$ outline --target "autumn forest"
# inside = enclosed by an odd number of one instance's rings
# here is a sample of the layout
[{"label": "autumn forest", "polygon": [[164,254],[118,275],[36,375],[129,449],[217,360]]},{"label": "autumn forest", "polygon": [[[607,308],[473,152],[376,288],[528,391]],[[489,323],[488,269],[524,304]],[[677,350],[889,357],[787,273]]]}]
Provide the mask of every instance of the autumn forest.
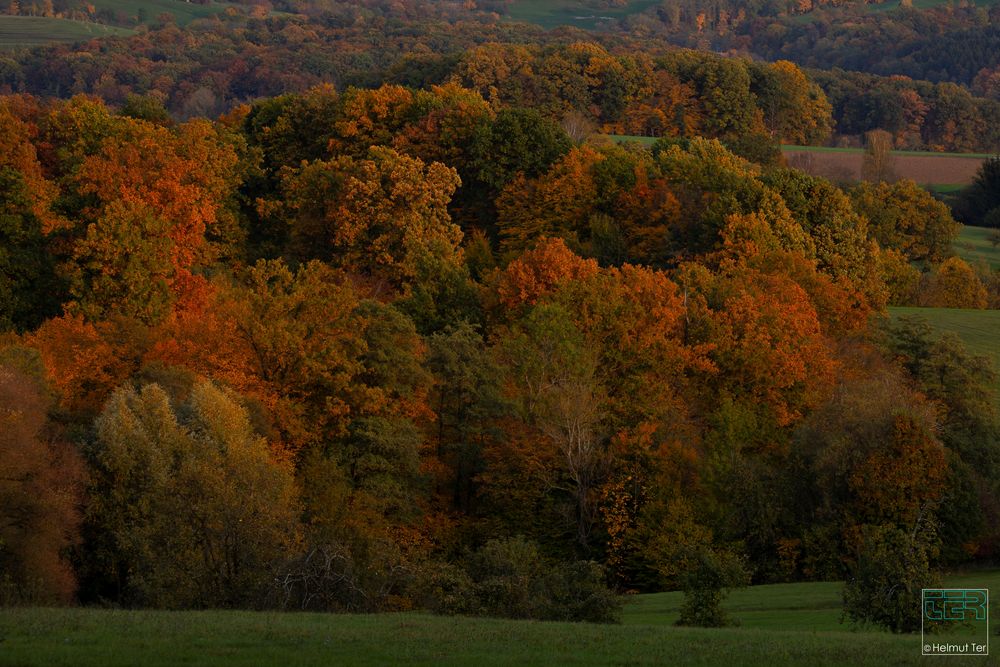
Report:
[{"label": "autumn forest", "polygon": [[[851,3],[687,2],[630,17],[614,29],[543,28],[505,19],[515,2],[428,3],[250,2],[184,26],[169,18],[104,13],[68,1],[37,10],[134,31],[128,35],[4,52],[0,61],[0,331],[0,603],[176,609],[232,608],[356,612],[427,610],[441,613],[614,623],[625,593],[685,590],[684,623],[721,626],[720,589],[781,582],[854,581],[844,600],[847,617],[900,631],[919,629],[919,611],[905,607],[946,568],[995,562],[1000,554],[1000,417],[992,362],[919,318],[889,316],[889,306],[984,310],[1000,308],[1000,274],[953,251],[962,224],[1000,227],[1000,158],[985,158],[975,182],[948,199],[877,167],[892,149],[993,153],[1000,147],[1000,60],[971,71],[914,57],[929,38],[912,27],[910,51],[881,40],[883,68],[851,66],[850,37],[831,41],[825,67],[801,15],[859,15],[851,31],[885,21]],[[793,168],[780,146],[867,146],[865,181],[832,180]],[[947,15],[953,29],[995,41],[994,9],[958,8]],[[905,582],[894,601],[880,598],[879,576]],[[914,8],[897,21],[918,23]]]}]

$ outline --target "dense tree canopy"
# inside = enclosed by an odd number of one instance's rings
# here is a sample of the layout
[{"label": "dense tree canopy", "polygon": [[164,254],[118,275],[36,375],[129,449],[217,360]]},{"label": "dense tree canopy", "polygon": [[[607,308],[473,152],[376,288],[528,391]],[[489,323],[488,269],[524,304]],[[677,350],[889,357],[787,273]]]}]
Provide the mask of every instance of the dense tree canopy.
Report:
[{"label": "dense tree canopy", "polygon": [[[288,15],[249,9],[191,27],[161,26],[80,50],[71,68],[61,46],[18,56],[19,67],[52,73],[52,93],[99,92],[121,108],[79,94],[68,100],[0,97],[0,534],[1,592],[28,599],[184,608],[213,606],[365,611],[413,608],[556,619],[614,620],[613,588],[649,590],[686,586],[693,601],[701,582],[829,579],[862,572],[909,540],[928,567],[996,557],[998,508],[995,379],[987,363],[917,324],[877,327],[888,302],[982,309],[997,301],[996,275],[950,255],[958,227],[945,205],[908,180],[844,187],[783,165],[778,143],[823,143],[841,118],[859,135],[876,122],[895,146],[971,147],[978,138],[980,104],[959,87],[806,72],[788,59],[771,64],[691,50],[636,51],[623,36],[587,41],[571,30],[513,44],[523,25],[414,22],[411,32],[384,22],[389,3],[373,0],[360,6],[283,3]],[[737,33],[747,21],[683,2],[675,21],[701,20],[700,31]],[[145,65],[89,71],[127,50]],[[606,131],[656,137],[651,145],[609,142]],[[968,201],[987,201],[990,162]],[[456,18],[460,3],[436,2],[435,17]],[[684,618],[720,620],[691,602]],[[301,49],[293,69],[278,41]]]}]

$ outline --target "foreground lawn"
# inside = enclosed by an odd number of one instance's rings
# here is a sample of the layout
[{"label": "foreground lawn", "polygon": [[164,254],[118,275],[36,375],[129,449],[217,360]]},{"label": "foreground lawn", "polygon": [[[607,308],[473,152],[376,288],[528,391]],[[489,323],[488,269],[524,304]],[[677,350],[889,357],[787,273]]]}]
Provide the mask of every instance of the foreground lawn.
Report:
[{"label": "foreground lawn", "polygon": [[[4,611],[0,620],[0,665],[90,666],[135,665],[394,665],[683,665],[854,666],[915,665],[920,663],[919,637],[873,633],[777,631],[746,628],[714,630],[642,625],[607,626],[439,617],[424,614],[340,615],[233,612],[153,612],[31,609]],[[952,658],[956,665],[996,665],[988,659]]]},{"label": "foreground lawn", "polygon": [[[737,665],[871,667],[924,664],[918,636],[852,630],[840,621],[840,583],[810,583],[752,587],[732,593],[726,607],[742,622],[741,627],[716,630],[673,627],[682,597],[677,593],[635,596],[626,607],[622,626],[440,617],[422,613],[370,615],[337,615],[296,613],[115,611],[88,609],[20,609],[0,611],[0,666],[208,665],[531,665],[685,665],[733,667]],[[947,578],[949,586],[990,587],[1000,599],[1000,572],[992,571]],[[960,658],[947,658],[948,665],[997,665],[996,657]],[[1000,617],[996,601],[991,608]]]}]

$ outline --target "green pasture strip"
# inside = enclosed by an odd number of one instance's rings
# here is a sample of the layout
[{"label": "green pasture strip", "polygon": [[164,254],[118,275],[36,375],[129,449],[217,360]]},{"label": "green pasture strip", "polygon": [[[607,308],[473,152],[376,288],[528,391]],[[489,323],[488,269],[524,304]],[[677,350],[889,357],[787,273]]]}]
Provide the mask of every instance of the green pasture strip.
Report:
[{"label": "green pasture strip", "polygon": [[[878,667],[928,664],[920,655],[920,636],[857,629],[840,622],[841,582],[815,582],[756,586],[731,592],[724,606],[742,625],[723,629],[680,628],[673,625],[682,599],[681,592],[631,596],[625,607],[622,625],[599,625],[435,616],[419,612],[371,615],[226,611],[190,611],[186,612],[32,608],[0,610],[0,666],[81,667],[131,665],[309,666],[344,665],[654,665],[808,667]],[[1000,570],[981,570],[944,577],[947,586],[991,589],[991,618],[1000,619]],[[948,665],[996,665],[995,658],[948,657]]]},{"label": "green pasture strip", "polygon": [[662,0],[632,0],[623,7],[599,7],[596,2],[592,7],[587,3],[571,0],[519,0],[508,7],[507,16],[509,20],[536,24],[548,30],[563,25],[568,25],[592,30],[602,24],[612,23],[633,14],[640,13],[660,4]]},{"label": "green pasture strip", "polygon": [[198,4],[181,0],[92,0],[92,4],[98,9],[109,10],[134,19],[143,10],[142,23],[147,24],[157,22],[160,15],[165,13],[171,14],[178,25],[183,26],[197,19],[208,18],[223,11],[234,4],[221,2],[211,2],[207,4]]},{"label": "green pasture strip", "polygon": [[[1000,270],[1000,249],[990,241],[990,235],[998,230],[964,225],[961,230],[958,237],[953,244],[954,252],[967,262],[974,266],[979,265],[986,265],[992,270]],[[999,330],[997,336],[1000,337]]]},{"label": "green pasture strip", "polygon": [[133,31],[127,29],[87,22],[56,18],[2,15],[0,19],[0,49],[8,49],[25,48],[55,43],[74,43],[102,37],[117,35],[130,35]]},{"label": "green pasture strip", "polygon": [[[989,357],[993,362],[994,369],[1000,373],[1000,310],[982,310],[906,307],[890,307],[890,315],[894,320],[905,315],[924,317],[938,333],[952,332],[959,336],[971,353]],[[995,402],[1000,410],[1000,377],[995,392]],[[996,593],[1000,598],[1000,582]]]}]

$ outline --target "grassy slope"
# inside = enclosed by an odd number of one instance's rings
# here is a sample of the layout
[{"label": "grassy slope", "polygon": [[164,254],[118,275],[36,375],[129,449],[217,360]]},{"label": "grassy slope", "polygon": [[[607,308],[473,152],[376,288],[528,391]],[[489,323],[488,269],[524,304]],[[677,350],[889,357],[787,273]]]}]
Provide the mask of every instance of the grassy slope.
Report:
[{"label": "grassy slope", "polygon": [[[0,15],[0,49],[29,47],[58,42],[72,43],[112,35],[125,35],[133,33],[129,29],[88,22],[54,18]],[[183,26],[197,19],[210,17],[225,10],[232,3],[214,2],[208,5],[202,5],[176,0],[91,0],[98,10],[110,10],[132,18],[136,17],[140,7],[145,9],[145,24],[155,23],[159,15],[166,13],[172,14],[177,25]]]},{"label": "grassy slope", "polygon": [[[870,12],[883,12],[899,8],[901,4],[899,0],[889,0],[880,4],[869,4],[865,6],[866,10]],[[948,0],[913,0],[912,5],[914,8],[925,9],[948,4]],[[974,4],[981,7],[988,7],[996,3],[997,0],[973,0]]]},{"label": "grassy slope", "polygon": [[[765,631],[844,632],[854,633],[855,629],[851,625],[841,622],[842,583],[838,582],[812,582],[805,583],[766,585],[756,586],[734,591],[729,595],[725,606],[732,616],[740,620],[740,629]],[[678,619],[683,596],[680,592],[639,595],[627,606],[622,622],[627,625],[669,625]],[[997,593],[997,599],[991,603],[991,608],[1000,607],[1000,570],[952,574],[944,578],[948,586],[975,588],[988,588]]]},{"label": "grassy slope", "polygon": [[[925,318],[939,333],[952,332],[958,335],[971,353],[987,356],[992,359],[994,369],[1000,372],[1000,310],[976,310],[910,307],[891,307],[890,314],[894,319],[904,315],[915,315]],[[998,377],[995,398],[995,402],[1000,410],[1000,377]]]},{"label": "grassy slope", "polygon": [[144,8],[146,12],[144,22],[148,24],[155,22],[160,14],[167,13],[173,15],[176,23],[182,26],[187,24],[196,19],[209,17],[225,10],[231,4],[216,2],[207,5],[203,5],[177,0],[90,0],[99,9],[104,9],[119,12],[130,17],[135,17],[140,7]]},{"label": "grassy slope", "polygon": [[988,239],[993,230],[981,227],[963,226],[958,238],[954,244],[955,252],[963,259],[974,266],[984,264],[992,270],[1000,269],[1000,248],[993,246]]},{"label": "grassy slope", "polygon": [[[734,591],[727,600],[726,607],[734,617],[739,619],[741,629],[772,630],[803,630],[813,632],[848,631],[850,627],[840,623],[841,605],[841,584],[836,582],[766,585]],[[640,595],[626,607],[623,623],[629,625],[656,625],[671,624],[678,619],[683,595],[679,592]]]},{"label": "grassy slope", "polygon": [[601,19],[619,20],[633,14],[640,13],[660,3],[662,0],[630,0],[625,7],[613,8],[608,7],[596,9],[579,0],[517,0],[508,9],[507,17],[511,20],[536,24],[548,29],[563,25],[569,25],[586,29],[592,29],[609,21]]},{"label": "grassy slope", "polygon": [[[726,607],[743,623],[739,628],[712,630],[673,628],[681,600],[679,592],[638,596],[627,604],[622,626],[613,626],[437,617],[421,613],[366,615],[291,614],[240,612],[152,612],[36,609],[8,610],[0,614],[0,665],[164,665],[187,664],[238,665],[512,665],[556,664],[565,665],[684,665],[853,666],[922,665],[918,637],[854,630],[839,622],[840,585],[834,582],[753,587],[732,593]],[[1000,570],[948,577],[949,586],[987,587],[1000,593]],[[988,659],[950,658],[949,665],[996,665]],[[995,618],[1000,610],[997,597],[991,606]]]},{"label": "grassy slope", "polygon": [[77,42],[105,36],[131,34],[131,30],[92,23],[62,19],[38,17],[0,16],[0,48],[13,48],[28,47],[57,42]]}]

